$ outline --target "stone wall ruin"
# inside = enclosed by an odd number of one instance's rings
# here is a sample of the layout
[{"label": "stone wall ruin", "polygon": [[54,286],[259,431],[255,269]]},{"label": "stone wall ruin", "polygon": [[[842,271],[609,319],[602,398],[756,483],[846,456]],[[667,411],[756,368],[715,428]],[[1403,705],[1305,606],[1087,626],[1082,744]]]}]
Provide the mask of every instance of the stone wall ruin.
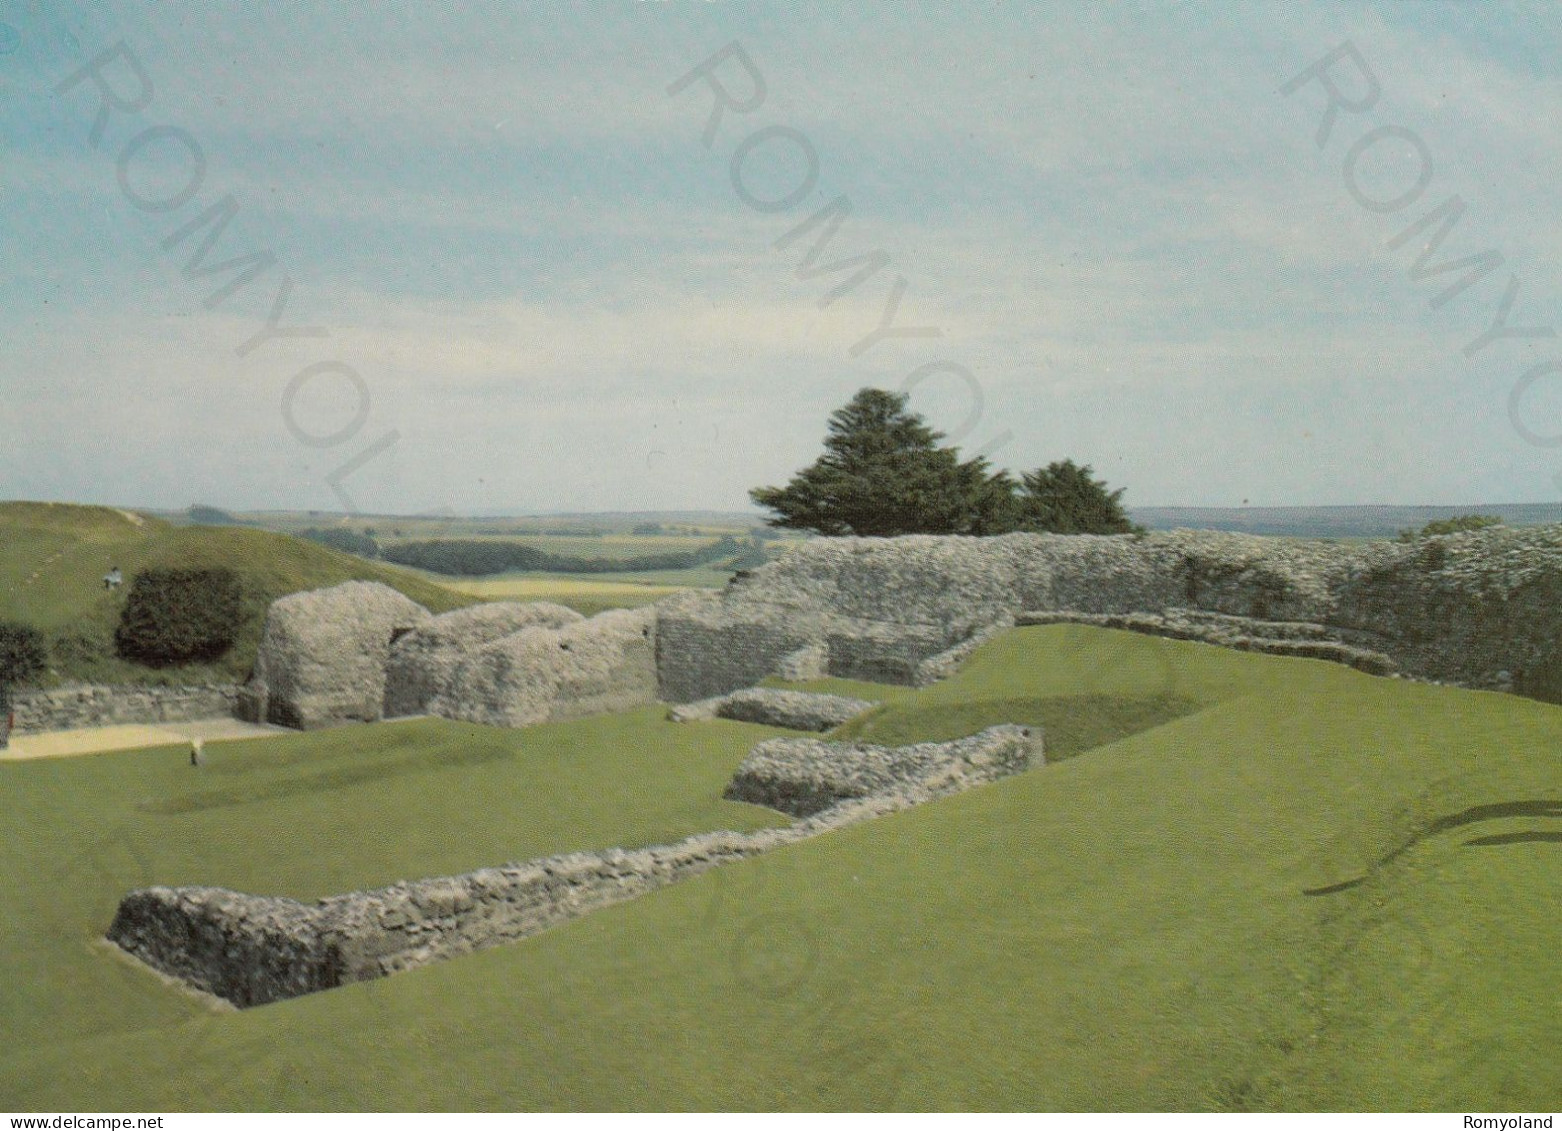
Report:
[{"label": "stone wall ruin", "polygon": [[[1023,771],[1043,761],[1040,732],[1030,727],[1000,726],[954,742],[906,748],[906,752],[807,740],[807,750],[785,751],[762,743],[735,777],[729,795],[758,801],[796,799],[819,774],[836,784],[829,798],[813,793],[815,804],[787,808],[806,818],[784,828],[698,834],[670,845],[570,854],[331,897],[312,903],[203,887],[140,889],[123,898],[107,935],[109,941],[161,973],[245,1008],[387,975],[534,935],[552,926],[720,866]],[[873,763],[865,777],[858,765],[866,758]]]},{"label": "stone wall ruin", "polygon": [[818,538],[792,549],[779,561],[737,577],[723,590],[685,592],[642,609],[611,611],[586,620],[557,606],[508,604],[434,617],[387,587],[359,582],[281,599],[271,607],[254,676],[244,692],[248,718],[303,727],[420,713],[494,725],[519,726],[656,702],[693,703],[752,687],[767,678],[814,679],[825,675],[919,686],[950,675],[981,640],[1017,621],[1072,620],[1268,652],[1337,661],[1377,674],[1393,674],[1562,699],[1562,526],[1490,529],[1417,540],[1351,545],[1214,532],[1178,531],[1116,536],[1015,534],[997,537]]}]

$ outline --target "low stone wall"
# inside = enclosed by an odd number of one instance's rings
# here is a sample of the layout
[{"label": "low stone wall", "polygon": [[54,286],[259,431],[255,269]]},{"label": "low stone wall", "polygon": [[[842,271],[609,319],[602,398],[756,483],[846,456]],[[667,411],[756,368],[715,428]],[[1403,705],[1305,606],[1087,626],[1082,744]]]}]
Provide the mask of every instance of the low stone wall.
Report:
[{"label": "low stone wall", "polygon": [[1382,653],[1345,643],[1333,636],[1325,626],[1301,622],[1272,622],[1227,615],[1174,609],[1165,614],[1095,614],[1064,611],[1030,611],[1017,614],[1016,624],[1026,626],[1066,623],[1083,624],[1214,644],[1244,651],[1323,660],[1344,664],[1373,675],[1393,675],[1397,669],[1392,659]]},{"label": "low stone wall", "polygon": [[977,648],[1015,624],[1013,617],[1003,616],[998,620],[976,632],[959,643],[918,663],[913,672],[912,682],[914,686],[924,687],[952,676]]},{"label": "low stone wall", "polygon": [[776,738],[758,744],[744,760],[723,796],[727,799],[761,805],[800,817],[809,817],[840,804],[870,797],[898,795],[912,789],[940,793],[955,792],[1044,763],[1043,740],[1039,728],[998,726],[961,740],[896,747],[832,743],[810,738]]},{"label": "low stone wall", "polygon": [[[150,967],[243,1008],[376,978],[534,935],[555,925],[731,862],[931,800],[1028,767],[1036,741],[1024,727],[999,727],[953,743],[923,745],[908,761],[921,769],[885,778],[883,791],[833,804],[786,828],[700,834],[666,846],[564,855],[327,898],[312,904],[203,887],[141,889],[124,897],[106,938]],[[813,742],[809,760],[856,760],[862,748]],[[941,757],[931,747],[949,748]]]},{"label": "low stone wall", "polygon": [[719,718],[806,731],[825,731],[830,730],[876,707],[876,702],[842,696],[769,688],[752,688],[733,692],[727,695],[672,708],[668,715],[672,721],[687,722]]},{"label": "low stone wall", "polygon": [[15,733],[22,734],[100,726],[191,721],[201,719],[234,716],[240,688],[233,685],[214,685],[159,687],[127,685],[70,685],[52,689],[19,691],[12,694],[12,709],[15,716]]}]

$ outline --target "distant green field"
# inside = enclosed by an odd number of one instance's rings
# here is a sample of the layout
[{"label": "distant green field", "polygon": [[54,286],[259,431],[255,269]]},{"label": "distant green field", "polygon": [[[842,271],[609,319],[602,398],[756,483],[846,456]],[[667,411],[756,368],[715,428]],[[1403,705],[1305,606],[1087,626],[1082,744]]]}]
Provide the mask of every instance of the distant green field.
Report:
[{"label": "distant green field", "polygon": [[[461,540],[512,543],[529,546],[550,553],[577,557],[620,559],[649,554],[695,550],[708,545],[713,539],[707,536],[667,535],[639,535],[565,536],[528,533],[513,535],[485,534],[472,536]],[[421,538],[405,537],[401,538],[378,536],[377,540],[383,546],[425,540]]]},{"label": "distant green field", "polygon": [[[146,680],[184,682],[244,678],[252,664],[266,607],[278,596],[355,579],[382,581],[436,612],[471,604],[474,599],[429,581],[415,572],[377,563],[272,532],[240,527],[173,526],[159,520],[108,508],[29,503],[0,503],[0,619],[31,623],[54,639],[54,678],[112,682]],[[219,664],[154,672],[114,658],[112,636],[130,583],[137,571],[156,566],[232,568],[243,582],[249,622],[238,644]],[[121,568],[127,585],[117,593],[105,592],[100,578],[115,564]]]},{"label": "distant green field", "polygon": [[665,840],[693,830],[778,821],[777,814],[718,801],[724,779],[764,729],[736,723],[667,724],[658,709],[511,732],[437,722],[385,724],[212,748],[212,765],[194,772],[176,750],[0,765],[12,832],[0,874],[0,942],[10,975],[0,987],[0,1105],[22,1110],[307,1109],[1302,1109],[1552,1110],[1561,1091],[1562,918],[1555,913],[1562,858],[1562,709],[1516,698],[1369,677],[1342,667],[1071,625],[1017,629],[987,644],[953,680],[922,690],[824,682],[870,693],[885,705],[858,728],[866,737],[902,741],[1012,717],[1045,723],[1057,762],[1022,776],[736,864],[506,947],[385,979],[239,1013],[214,1011],[96,944],[124,890],[149,883],[209,883],[302,897],[575,848]]},{"label": "distant green field", "polygon": [[346,528],[358,533],[370,532],[379,540],[467,539],[493,537],[512,539],[542,538],[540,545],[561,553],[582,552],[565,548],[598,539],[666,539],[674,543],[703,543],[726,534],[743,535],[763,522],[759,517],[733,514],[645,515],[594,514],[583,515],[498,517],[341,515],[321,512],[257,512],[234,514],[236,519],[262,528],[297,534],[308,528]]},{"label": "distant green field", "polygon": [[537,573],[517,573],[479,578],[444,578],[444,583],[453,590],[486,600],[545,601],[565,605],[587,616],[612,608],[638,607],[682,591],[680,586],[638,583],[629,581],[598,580],[596,576],[587,577]]}]

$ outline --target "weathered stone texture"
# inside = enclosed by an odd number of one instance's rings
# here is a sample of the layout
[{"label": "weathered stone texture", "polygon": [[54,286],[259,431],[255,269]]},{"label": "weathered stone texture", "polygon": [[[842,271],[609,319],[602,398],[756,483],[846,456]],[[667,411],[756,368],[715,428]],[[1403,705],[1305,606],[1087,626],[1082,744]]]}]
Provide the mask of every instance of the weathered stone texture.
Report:
[{"label": "weathered stone texture", "polygon": [[675,722],[720,718],[805,731],[827,731],[875,708],[877,704],[871,701],[841,696],[768,688],[749,688],[711,699],[672,708],[669,715]]},{"label": "weathered stone texture", "polygon": [[807,738],[776,738],[760,743],[746,756],[724,794],[724,798],[761,805],[801,817],[811,816],[844,802],[908,790],[953,791],[1020,771],[1044,762],[1042,735],[1037,727],[999,726],[959,741],[888,747],[860,743],[842,744]]},{"label": "weathered stone texture", "polygon": [[[423,612],[399,597],[399,612],[345,595],[384,587],[356,585],[286,598],[272,609],[255,677],[246,689],[252,718],[301,726],[380,716],[371,694],[393,714],[427,711],[454,718],[512,726],[663,700],[689,704],[753,686],[773,674],[796,680],[835,676],[922,686],[953,673],[978,643],[1022,614],[1117,618],[1112,625],[1261,651],[1336,660],[1376,674],[1390,672],[1562,699],[1562,649],[1556,611],[1562,601],[1561,526],[1482,532],[1362,547],[1234,534],[1184,531],[1112,537],[1017,534],[994,538],[816,539],[788,552],[780,561],[737,577],[724,591],[683,593],[648,610],[612,612],[588,621],[503,632],[531,613],[473,612],[424,627]],[[387,624],[424,629],[390,650]]]},{"label": "weathered stone texture", "polygon": [[428,701],[429,712],[451,719],[513,727],[621,710],[653,703],[657,698],[656,642],[657,614],[653,608],[611,610],[557,629],[531,628],[497,639],[467,654],[455,669],[446,689]]},{"label": "weathered stone texture", "polygon": [[253,721],[310,729],[348,721],[376,721],[382,718],[387,662],[393,639],[432,620],[428,611],[392,588],[375,582],[349,581],[327,589],[296,593],[275,601],[268,610],[254,672],[245,689],[245,713]]},{"label": "weathered stone texture", "polygon": [[11,704],[15,718],[15,734],[101,726],[177,722],[234,716],[240,689],[235,685],[210,685],[166,687],[78,684],[43,690],[14,691]]},{"label": "weathered stone texture", "polygon": [[1502,687],[1502,673],[1510,673],[1516,691],[1562,702],[1562,612],[1562,526],[1511,529],[1500,527],[1403,543],[1374,543],[1362,547],[1340,588],[1334,622],[1348,640],[1389,653],[1410,674],[1479,687]]},{"label": "weathered stone texture", "polygon": [[805,646],[783,656],[776,666],[774,674],[784,680],[799,682],[821,679],[829,675],[829,650],[824,644],[818,643]]},{"label": "weathered stone texture", "polygon": [[384,715],[388,718],[427,713],[432,700],[457,692],[454,675],[469,653],[499,639],[533,627],[556,629],[584,620],[580,614],[564,606],[545,602],[497,602],[476,605],[437,616],[395,641],[390,650],[386,672]]},{"label": "weathered stone texture", "polygon": [[[716,593],[689,594],[666,606],[661,670],[662,696],[677,703],[706,698],[759,682],[803,650],[825,649],[827,673],[919,684],[948,674],[965,656],[970,638],[1025,611],[1169,618],[1170,635],[1202,616],[1188,637],[1253,649],[1339,660],[1361,668],[1562,698],[1562,526],[1539,528],[1496,528],[1444,537],[1360,546],[1215,532],[1180,531],[1107,537],[1018,534],[994,538],[814,539]],[[1251,630],[1222,630],[1219,616],[1254,622]],[[1315,636],[1286,636],[1286,624],[1318,626]]]},{"label": "weathered stone texture", "polygon": [[747,607],[714,594],[688,593],[658,603],[657,660],[660,698],[670,702],[688,702],[723,694],[759,683],[776,669],[783,660],[805,649],[824,649],[818,617],[782,606]]},{"label": "weathered stone texture", "polygon": [[158,887],[131,892],[122,900],[106,938],[159,971],[243,1008],[342,985],[341,964],[334,947],[325,939],[320,916],[314,907],[288,899],[253,896],[209,887],[170,888]]}]

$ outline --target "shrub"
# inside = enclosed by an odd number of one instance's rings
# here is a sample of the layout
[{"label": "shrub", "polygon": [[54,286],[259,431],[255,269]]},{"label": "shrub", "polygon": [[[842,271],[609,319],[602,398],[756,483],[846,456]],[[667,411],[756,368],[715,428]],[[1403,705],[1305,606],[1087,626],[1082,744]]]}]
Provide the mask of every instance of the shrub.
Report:
[{"label": "shrub", "polygon": [[42,672],[47,662],[47,652],[42,634],[34,627],[23,623],[0,623],[0,686],[27,682]]},{"label": "shrub", "polygon": [[141,571],[135,577],[115,634],[116,650],[121,657],[153,668],[219,659],[232,646],[246,619],[239,580],[231,570],[223,568],[201,569],[166,568]]},{"label": "shrub", "polygon": [[1415,541],[1422,538],[1452,534],[1483,529],[1502,524],[1502,519],[1498,516],[1472,514],[1431,521],[1418,531],[1411,529],[1400,530],[1398,541],[1406,542]]},{"label": "shrub", "polygon": [[187,509],[188,520],[193,524],[206,525],[235,525],[239,522],[231,513],[216,507],[200,504],[194,504]]},{"label": "shrub", "polygon": [[343,528],[327,528],[323,529],[311,527],[303,532],[302,537],[306,539],[340,551],[370,558],[378,558],[380,554],[380,547],[368,529],[362,534]]}]

